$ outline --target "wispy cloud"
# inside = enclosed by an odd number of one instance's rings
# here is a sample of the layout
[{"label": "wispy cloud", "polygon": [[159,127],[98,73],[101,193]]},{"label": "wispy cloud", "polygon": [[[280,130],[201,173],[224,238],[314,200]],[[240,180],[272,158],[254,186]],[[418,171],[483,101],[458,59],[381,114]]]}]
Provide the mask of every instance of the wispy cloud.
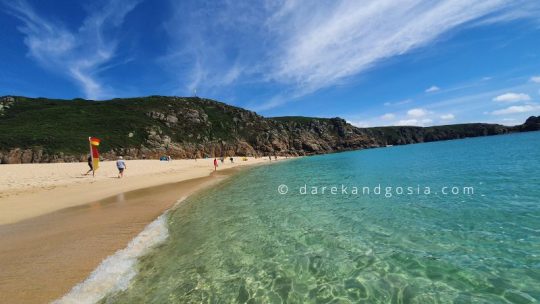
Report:
[{"label": "wispy cloud", "polygon": [[447,114],[444,114],[440,116],[440,119],[444,121],[448,121],[453,120],[455,119],[455,115],[451,113]]},{"label": "wispy cloud", "polygon": [[385,101],[384,106],[398,106],[408,104],[412,102],[414,100],[410,99],[405,99],[400,101],[394,102],[386,102]]},{"label": "wispy cloud", "polygon": [[531,112],[540,111],[540,105],[536,104],[528,104],[526,105],[512,106],[502,109],[491,112],[492,115],[504,115],[522,113],[527,113]]},{"label": "wispy cloud", "polygon": [[514,21],[520,19],[530,19],[539,23],[540,21],[540,6],[538,1],[510,1],[506,3],[506,9],[497,11],[486,16],[486,17],[475,22],[480,25],[497,23]]},{"label": "wispy cloud", "polygon": [[540,76],[534,76],[530,78],[530,81],[535,83],[539,83],[540,85]]},{"label": "wispy cloud", "polygon": [[381,119],[386,120],[391,120],[395,118],[395,114],[391,113],[387,113],[383,115],[382,114]]},{"label": "wispy cloud", "polygon": [[267,53],[264,43],[266,34],[263,33],[264,23],[270,12],[263,6],[253,5],[249,2],[235,1],[225,1],[211,5],[206,5],[199,1],[178,1],[170,0],[172,11],[170,19],[164,22],[164,27],[168,35],[168,53],[159,60],[167,72],[173,76],[172,91],[179,93],[191,92],[196,89],[206,94],[210,91],[223,88],[241,82],[263,81],[260,75],[249,79],[245,76],[256,74]]},{"label": "wispy cloud", "polygon": [[495,17],[502,9],[515,8],[515,1],[489,0],[471,2],[464,0],[432,1],[412,0],[402,1],[399,5],[395,5],[395,1],[387,0],[375,1],[339,1],[307,3],[297,1],[287,2],[287,6],[273,17],[270,24],[281,39],[280,49],[275,59],[275,68],[270,72],[275,81],[296,85],[297,89],[306,94],[339,83],[345,79],[365,71],[384,59],[403,54],[436,41],[441,35],[475,20],[485,17]]},{"label": "wispy cloud", "polygon": [[425,119],[410,119],[400,120],[395,123],[395,125],[400,126],[425,126],[429,125],[433,123],[433,120],[428,118],[423,118]]},{"label": "wispy cloud", "polygon": [[416,108],[412,109],[411,108],[408,112],[407,110],[407,114],[409,117],[418,118],[426,116],[428,113],[428,111],[424,109],[420,108]]},{"label": "wispy cloud", "polygon": [[426,93],[431,93],[439,91],[441,89],[437,86],[432,86],[425,90]]},{"label": "wispy cloud", "polygon": [[367,128],[371,126],[369,123],[362,121],[346,121],[350,124],[357,127],[362,128]]},{"label": "wispy cloud", "polygon": [[24,41],[28,49],[28,56],[35,60],[45,68],[67,76],[80,86],[86,98],[93,99],[98,99],[110,96],[107,88],[99,78],[99,74],[114,57],[117,48],[118,38],[112,36],[113,31],[121,26],[126,15],[138,4],[141,0],[113,0],[90,12],[77,30],[73,31],[64,26],[57,20],[52,20],[42,17],[26,0],[16,0],[4,3],[7,11],[23,22],[19,28],[20,32],[25,36]]},{"label": "wispy cloud", "polygon": [[507,93],[500,95],[499,95],[493,98],[493,101],[500,102],[512,102],[527,101],[531,100],[530,96],[528,94],[520,93],[515,93],[509,92],[511,93]]}]

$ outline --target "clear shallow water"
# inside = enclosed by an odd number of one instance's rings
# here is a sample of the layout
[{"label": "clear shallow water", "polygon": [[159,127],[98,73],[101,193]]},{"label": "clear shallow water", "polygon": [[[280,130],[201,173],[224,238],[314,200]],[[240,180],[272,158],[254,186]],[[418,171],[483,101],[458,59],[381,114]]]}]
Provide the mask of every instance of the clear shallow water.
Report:
[{"label": "clear shallow water", "polygon": [[[305,158],[252,169],[206,192],[190,198],[169,215],[169,240],[139,261],[139,273],[126,291],[108,297],[103,302],[118,303],[423,303],[536,303],[540,297],[540,132],[376,149]],[[341,184],[363,186],[428,186],[436,193],[443,186],[474,186],[474,195],[395,195],[388,199],[381,195],[300,195],[297,190],[305,184],[321,186]],[[279,184],[289,185],[289,194],[277,194]]]}]

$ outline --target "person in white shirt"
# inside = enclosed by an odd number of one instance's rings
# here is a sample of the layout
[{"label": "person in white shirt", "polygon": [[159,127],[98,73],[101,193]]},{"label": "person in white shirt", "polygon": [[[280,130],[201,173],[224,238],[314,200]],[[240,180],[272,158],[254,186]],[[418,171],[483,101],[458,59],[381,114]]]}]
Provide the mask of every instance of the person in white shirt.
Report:
[{"label": "person in white shirt", "polygon": [[116,164],[119,171],[118,178],[122,178],[123,177],[123,173],[126,168],[127,170],[127,167],[124,160],[122,156],[120,156],[117,161]]}]

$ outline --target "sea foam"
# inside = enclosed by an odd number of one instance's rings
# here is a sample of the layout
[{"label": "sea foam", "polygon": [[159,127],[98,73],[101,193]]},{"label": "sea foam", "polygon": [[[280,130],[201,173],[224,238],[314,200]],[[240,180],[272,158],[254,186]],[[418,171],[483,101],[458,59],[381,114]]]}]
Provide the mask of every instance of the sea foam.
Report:
[{"label": "sea foam", "polygon": [[[148,251],[166,240],[168,236],[167,219],[168,210],[145,227],[146,228],[130,242],[127,247],[116,252],[102,261],[100,265],[91,273],[87,279],[73,287],[69,292],[62,297],[52,302],[54,304],[85,304],[96,303],[108,295],[121,291],[126,290],[131,280],[136,276],[137,272],[136,265],[139,257],[144,256]],[[186,198],[182,198],[174,205],[176,206]]]}]

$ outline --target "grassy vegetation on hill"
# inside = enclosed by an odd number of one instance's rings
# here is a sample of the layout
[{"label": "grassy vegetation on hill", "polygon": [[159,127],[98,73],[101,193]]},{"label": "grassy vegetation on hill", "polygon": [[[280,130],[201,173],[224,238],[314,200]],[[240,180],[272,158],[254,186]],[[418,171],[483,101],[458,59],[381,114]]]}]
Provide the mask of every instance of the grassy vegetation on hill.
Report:
[{"label": "grassy vegetation on hill", "polygon": [[[143,114],[150,103],[157,103],[152,98],[146,99],[135,99],[104,101],[92,101],[19,98],[0,119],[0,147],[13,147],[28,148],[40,146],[50,152],[81,153],[88,149],[87,136],[93,136],[104,139],[102,149],[106,150],[112,147],[126,147],[138,145],[144,141],[144,128],[154,123],[151,118]],[[132,137],[127,136],[132,133]]]},{"label": "grassy vegetation on hill", "polygon": [[[11,105],[0,118],[0,148],[23,148],[42,147],[49,153],[61,152],[66,153],[84,153],[88,147],[87,136],[93,136],[103,139],[101,149],[105,151],[115,148],[122,148],[139,147],[147,138],[147,129],[158,127],[164,134],[169,136],[176,141],[184,141],[197,142],[205,138],[230,138],[233,127],[231,114],[223,111],[223,107],[234,108],[217,102],[196,98],[172,98],[156,96],[149,97],[118,99],[106,101],[66,100],[35,98],[16,97],[16,102]],[[179,108],[188,108],[196,110],[203,110],[208,116],[208,121],[213,122],[212,128],[200,128],[196,126],[184,125],[179,129],[170,128],[165,122],[150,117],[147,113],[154,112],[166,113]],[[188,134],[192,135],[189,139]]]}]

